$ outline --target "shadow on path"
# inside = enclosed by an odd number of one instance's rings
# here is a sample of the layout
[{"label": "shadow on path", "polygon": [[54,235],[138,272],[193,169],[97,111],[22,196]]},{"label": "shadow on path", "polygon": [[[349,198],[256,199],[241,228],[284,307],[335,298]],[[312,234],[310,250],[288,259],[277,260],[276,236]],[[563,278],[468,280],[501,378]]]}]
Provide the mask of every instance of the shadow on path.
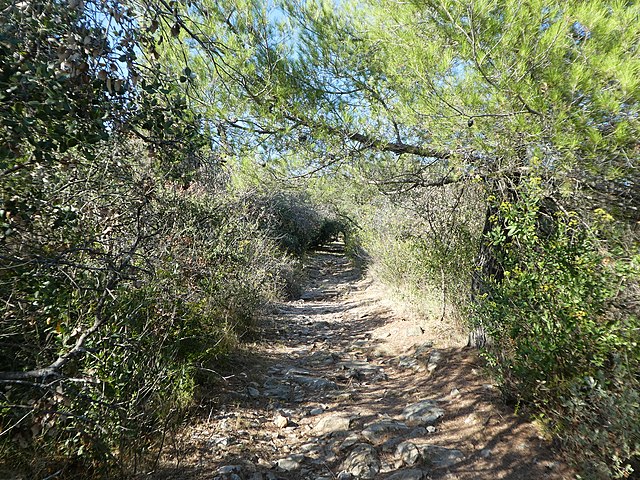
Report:
[{"label": "shadow on path", "polygon": [[337,245],[316,253],[307,269],[309,283],[301,299],[280,304],[263,323],[262,340],[232,358],[233,374],[203,390],[199,413],[164,455],[160,469],[145,478],[245,480],[303,479],[318,480],[362,478],[399,480],[430,479],[550,479],[573,478],[569,469],[558,461],[533,426],[512,414],[501,402],[499,392],[482,374],[481,364],[475,352],[458,348],[434,348],[428,341],[397,352],[381,353],[374,331],[385,324],[398,323],[397,335],[405,335],[402,320],[366,293],[371,282],[349,263]]}]

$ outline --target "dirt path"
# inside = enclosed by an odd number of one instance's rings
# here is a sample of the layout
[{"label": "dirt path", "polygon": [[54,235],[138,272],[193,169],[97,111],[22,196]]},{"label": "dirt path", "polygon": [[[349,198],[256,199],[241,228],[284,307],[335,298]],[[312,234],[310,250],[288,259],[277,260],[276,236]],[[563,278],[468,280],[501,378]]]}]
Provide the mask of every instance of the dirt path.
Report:
[{"label": "dirt path", "polygon": [[310,280],[302,299],[281,304],[266,323],[264,339],[250,348],[252,354],[235,358],[235,373],[222,388],[203,400],[202,416],[181,435],[153,479],[216,479],[227,480],[308,479],[312,480],[349,479],[551,479],[574,478],[564,463],[555,458],[533,425],[520,420],[502,404],[499,393],[484,375],[475,352],[442,344],[442,332],[433,336],[416,322],[400,318],[383,305],[380,295],[339,252],[317,253],[308,271]]}]

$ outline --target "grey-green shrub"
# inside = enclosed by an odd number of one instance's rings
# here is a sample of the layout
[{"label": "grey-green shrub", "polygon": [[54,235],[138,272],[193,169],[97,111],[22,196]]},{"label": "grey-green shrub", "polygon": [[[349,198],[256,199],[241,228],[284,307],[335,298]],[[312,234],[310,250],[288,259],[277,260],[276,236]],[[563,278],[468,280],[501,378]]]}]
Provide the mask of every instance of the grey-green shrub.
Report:
[{"label": "grey-green shrub", "polygon": [[[156,167],[142,142],[114,141],[103,145],[94,160],[77,155],[71,168],[60,166],[36,171],[17,171],[0,189],[3,216],[0,323],[4,335],[0,341],[0,413],[0,423],[5,432],[0,447],[4,470],[11,469],[33,476],[45,476],[61,469],[69,476],[81,471],[85,476],[135,470],[156,457],[147,455],[168,430],[178,425],[191,400],[199,376],[235,346],[241,336],[252,329],[255,316],[264,304],[280,295],[282,273],[292,270],[292,262],[253,218],[244,214],[244,206],[219,185],[209,185],[192,175],[187,183],[175,180]],[[61,367],[44,375],[20,376],[46,366],[70,351],[84,332],[96,327],[79,348]]]},{"label": "grey-green shrub", "polygon": [[350,249],[365,260],[371,273],[388,285],[397,290],[398,294],[414,304],[425,315],[434,317],[442,314],[443,300],[457,312],[449,312],[459,320],[462,312],[466,307],[470,294],[470,279],[478,249],[478,232],[481,228],[481,218],[478,218],[475,191],[465,195],[465,201],[452,205],[445,199],[448,194],[455,199],[456,189],[452,188],[445,191],[424,191],[414,197],[393,197],[378,195],[363,205],[357,207],[353,214],[358,220],[358,227],[349,229],[348,241]]}]

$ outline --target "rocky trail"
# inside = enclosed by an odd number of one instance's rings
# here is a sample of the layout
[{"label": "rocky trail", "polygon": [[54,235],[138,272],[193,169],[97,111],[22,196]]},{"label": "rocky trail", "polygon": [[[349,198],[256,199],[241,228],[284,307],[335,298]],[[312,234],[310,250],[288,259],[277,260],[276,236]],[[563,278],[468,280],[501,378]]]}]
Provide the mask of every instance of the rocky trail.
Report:
[{"label": "rocky trail", "polygon": [[234,369],[217,388],[202,399],[201,413],[167,450],[156,473],[145,478],[166,479],[274,480],[279,479],[341,480],[358,479],[418,480],[423,479],[550,479],[573,478],[571,471],[551,450],[536,428],[503,404],[499,392],[486,376],[476,352],[454,345],[446,337],[446,325],[429,325],[401,317],[385,305],[378,290],[352,266],[338,249],[316,253],[308,269],[309,282],[301,299],[280,304],[266,321],[261,341],[248,347],[248,353],[234,358]]}]

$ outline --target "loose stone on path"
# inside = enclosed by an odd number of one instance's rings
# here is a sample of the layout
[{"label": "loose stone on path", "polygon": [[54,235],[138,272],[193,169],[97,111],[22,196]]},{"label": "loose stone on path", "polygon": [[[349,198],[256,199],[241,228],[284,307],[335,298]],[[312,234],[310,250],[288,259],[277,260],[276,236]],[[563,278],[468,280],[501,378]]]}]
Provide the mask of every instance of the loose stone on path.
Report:
[{"label": "loose stone on path", "polygon": [[342,465],[342,469],[357,478],[367,480],[374,479],[380,471],[381,465],[375,448],[369,444],[363,443],[355,445],[355,446]]},{"label": "loose stone on path", "polygon": [[425,477],[425,471],[418,469],[407,469],[398,471],[387,478],[387,480],[423,480]]},{"label": "loose stone on path", "polygon": [[436,402],[432,400],[426,400],[409,405],[403,410],[402,415],[408,426],[421,426],[432,425],[444,415],[444,410],[438,407]]},{"label": "loose stone on path", "polygon": [[[186,460],[177,456],[166,463],[170,468],[144,480],[197,480],[208,478],[219,480],[469,480],[497,478],[520,480],[539,478],[564,479],[562,466],[543,449],[534,450],[535,438],[515,433],[522,422],[507,413],[490,414],[495,407],[485,400],[498,391],[480,373],[479,365],[462,366],[449,381],[446,377],[457,362],[470,356],[432,342],[427,323],[406,323],[381,304],[379,294],[375,298],[365,295],[368,283],[360,280],[347,258],[334,253],[319,253],[311,260],[310,283],[302,299],[280,304],[266,323],[267,338],[259,348],[265,365],[249,366],[236,380],[224,400],[225,407],[193,428]],[[500,420],[494,434],[486,429],[491,418]],[[187,466],[173,474],[171,468],[178,463]],[[554,469],[544,468],[553,461]],[[525,451],[516,447],[526,443]]]},{"label": "loose stone on path", "polygon": [[352,418],[350,416],[340,415],[332,415],[325,417],[318,421],[318,422],[313,430],[314,434],[321,435],[343,431],[347,431],[349,430]]},{"label": "loose stone on path", "polygon": [[447,448],[441,446],[431,445],[420,446],[422,458],[429,464],[437,468],[448,468],[464,460],[465,456],[460,450]]},{"label": "loose stone on path", "polygon": [[363,437],[373,443],[380,443],[392,437],[398,436],[408,432],[410,430],[408,426],[401,422],[389,420],[383,420],[367,425],[362,432]]}]

